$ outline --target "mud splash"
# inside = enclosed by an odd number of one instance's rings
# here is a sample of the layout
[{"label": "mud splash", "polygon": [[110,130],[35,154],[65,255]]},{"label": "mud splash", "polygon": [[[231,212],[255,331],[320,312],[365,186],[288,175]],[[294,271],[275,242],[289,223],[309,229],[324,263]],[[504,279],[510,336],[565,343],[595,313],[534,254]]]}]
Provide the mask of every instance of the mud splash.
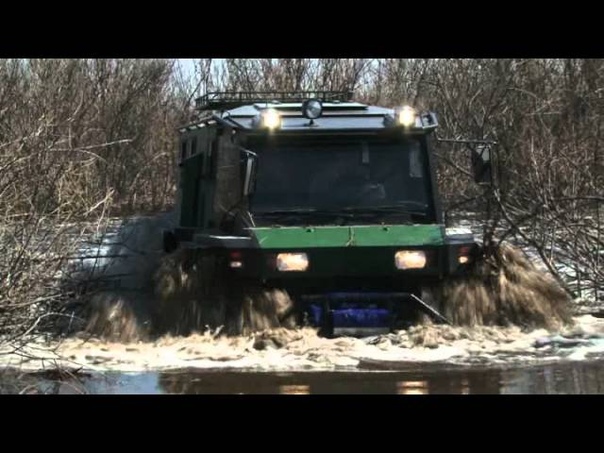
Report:
[{"label": "mud splash", "polygon": [[465,275],[446,282],[432,294],[434,306],[456,325],[467,326],[487,325],[510,326],[515,325],[524,327],[556,329],[573,323],[571,312],[572,299],[560,285],[546,273],[540,270],[525,256],[521,250],[506,243],[495,245],[488,245],[479,249],[476,255],[474,263]]},{"label": "mud splash", "polygon": [[293,304],[287,293],[278,289],[233,284],[221,274],[217,257],[183,249],[167,256],[163,251],[161,242],[162,231],[174,223],[173,212],[156,216],[133,219],[119,227],[118,232],[104,248],[97,250],[97,257],[70,271],[88,289],[66,308],[66,319],[78,318],[80,323],[69,323],[69,333],[83,331],[108,341],[123,341],[148,340],[168,334],[185,336],[210,330],[230,335],[246,335],[252,332],[281,327],[295,327]]},{"label": "mud splash", "polygon": [[165,257],[155,275],[155,295],[157,302],[157,310],[154,317],[155,334],[186,335],[195,332],[202,332],[207,329],[215,330],[219,329],[227,335],[244,335],[273,328],[286,327],[295,328],[293,313],[293,302],[285,291],[254,286],[246,286],[231,281],[219,271],[224,268],[217,257],[189,250],[180,250],[169,256]]},{"label": "mud splash", "polygon": [[138,295],[134,293],[116,292],[102,292],[92,296],[80,314],[87,322],[83,331],[105,340],[126,343],[142,340],[148,340],[150,336],[151,315],[144,295]]},{"label": "mud splash", "polygon": [[81,369],[95,371],[122,371],[169,370],[186,368],[279,371],[384,369],[399,369],[420,364],[442,364],[452,366],[496,364],[522,364],[569,360],[589,360],[604,357],[604,319],[587,316],[575,318],[574,326],[553,332],[545,329],[522,329],[518,327],[500,327],[490,326],[458,327],[439,325],[422,325],[390,334],[363,339],[346,337],[331,339],[319,337],[314,329],[273,329],[249,335],[229,337],[210,331],[185,337],[165,336],[154,341],[110,342],[94,338],[79,337],[52,343],[31,343],[12,352],[7,345],[0,353],[0,365],[32,370],[51,368]]},{"label": "mud splash", "polygon": [[[314,329],[293,327],[292,302],[283,291],[238,287],[217,275],[215,258],[198,256],[191,252],[180,251],[166,258],[161,249],[161,230],[169,224],[169,217],[141,219],[123,228],[109,255],[119,257],[99,267],[105,275],[115,277],[118,289],[105,289],[92,293],[76,312],[86,321],[79,334],[59,342],[28,345],[17,354],[0,354],[0,364],[37,369],[44,367],[82,367],[93,370],[158,370],[188,367],[204,369],[225,368],[267,370],[351,369],[423,363],[464,364],[552,359],[557,361],[561,356],[554,346],[536,346],[540,340],[556,334],[590,339],[586,333],[571,333],[573,322],[578,324],[578,330],[598,324],[585,317],[572,320],[568,311],[570,299],[556,284],[534,266],[519,250],[507,245],[484,255],[468,277],[443,285],[440,311],[454,321],[455,326],[432,325],[428,322],[392,334],[369,338],[339,338],[332,340],[319,337]],[[598,345],[583,345],[584,356],[598,353]]]},{"label": "mud splash", "polygon": [[[284,290],[237,285],[220,274],[217,258],[187,250],[182,250],[161,260],[153,279],[155,291],[142,297],[135,293],[105,293],[95,296],[87,306],[86,316],[88,321],[85,331],[102,338],[129,341],[168,335],[188,335],[215,329],[232,336],[245,335],[281,327],[295,328],[293,302]],[[517,249],[507,244],[502,244],[489,252],[484,251],[467,274],[447,282],[432,292],[430,303],[456,326],[492,326],[557,329],[572,325],[571,307],[572,299],[553,279],[538,269]]]}]

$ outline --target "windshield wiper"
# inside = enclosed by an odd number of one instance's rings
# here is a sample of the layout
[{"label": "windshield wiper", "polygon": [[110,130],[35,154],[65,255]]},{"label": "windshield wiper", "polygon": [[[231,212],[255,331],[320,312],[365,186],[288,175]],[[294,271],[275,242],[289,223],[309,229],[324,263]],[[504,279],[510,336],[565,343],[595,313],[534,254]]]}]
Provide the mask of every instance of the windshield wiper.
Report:
[{"label": "windshield wiper", "polygon": [[394,213],[409,214],[427,216],[427,211],[428,205],[424,203],[413,201],[405,201],[389,205],[365,206],[356,206],[340,208],[343,212],[366,213]]},{"label": "windshield wiper", "polygon": [[420,216],[426,217],[428,204],[412,201],[404,201],[392,205],[364,206],[354,206],[323,208],[296,208],[260,211],[254,213],[254,215],[260,217],[264,216],[271,217],[295,217],[299,216],[320,217],[329,216],[327,217],[353,218],[366,215],[373,216],[381,214],[396,214]]},{"label": "windshield wiper", "polygon": [[318,210],[314,208],[291,208],[289,209],[281,209],[275,210],[257,211],[252,214],[259,216],[268,215],[268,216],[273,215],[290,215],[305,214],[316,213]]}]

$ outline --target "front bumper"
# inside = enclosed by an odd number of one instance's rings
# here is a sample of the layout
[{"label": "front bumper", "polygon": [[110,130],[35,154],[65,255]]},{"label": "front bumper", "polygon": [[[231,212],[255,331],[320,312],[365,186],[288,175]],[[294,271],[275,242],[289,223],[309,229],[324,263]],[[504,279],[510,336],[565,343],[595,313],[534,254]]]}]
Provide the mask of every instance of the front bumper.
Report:
[{"label": "front bumper", "polygon": [[[426,265],[419,269],[397,269],[395,262],[395,254],[402,249],[397,247],[351,248],[284,249],[280,250],[252,249],[244,249],[224,251],[228,263],[231,256],[235,256],[241,264],[230,270],[233,277],[255,278],[265,280],[295,281],[327,280],[335,278],[370,279],[438,279],[461,272],[470,263],[459,263],[459,254],[468,248],[469,244],[453,244],[435,247],[407,247],[403,250],[422,250],[426,255]],[[282,271],[277,267],[277,257],[278,253],[304,253],[309,261],[305,270]]]}]

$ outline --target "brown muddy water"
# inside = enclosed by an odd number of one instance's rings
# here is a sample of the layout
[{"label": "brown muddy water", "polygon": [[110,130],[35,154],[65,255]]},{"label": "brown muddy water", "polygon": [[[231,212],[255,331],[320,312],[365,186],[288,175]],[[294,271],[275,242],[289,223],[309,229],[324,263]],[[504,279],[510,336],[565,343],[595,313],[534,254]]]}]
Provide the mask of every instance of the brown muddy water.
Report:
[{"label": "brown muddy water", "polygon": [[73,338],[53,345],[35,342],[19,345],[18,349],[0,348],[0,393],[160,394],[165,393],[208,394],[271,394],[294,393],[330,394],[483,393],[565,394],[604,393],[604,319],[588,315],[575,318],[574,325],[554,333],[541,329],[524,331],[517,327],[478,327],[466,328],[443,325],[421,325],[390,334],[364,338],[322,338],[312,329],[266,331],[262,334],[230,338],[207,334],[184,337],[164,337],[154,342],[112,343],[93,338],[81,339]]},{"label": "brown muddy water", "polygon": [[604,361],[548,364],[521,368],[491,368],[426,366],[400,371],[361,370],[352,372],[284,372],[175,370],[167,372],[126,373],[118,372],[83,374],[62,372],[24,373],[8,370],[0,372],[0,393],[43,394],[268,394],[400,394],[404,395],[423,394],[604,394]]}]

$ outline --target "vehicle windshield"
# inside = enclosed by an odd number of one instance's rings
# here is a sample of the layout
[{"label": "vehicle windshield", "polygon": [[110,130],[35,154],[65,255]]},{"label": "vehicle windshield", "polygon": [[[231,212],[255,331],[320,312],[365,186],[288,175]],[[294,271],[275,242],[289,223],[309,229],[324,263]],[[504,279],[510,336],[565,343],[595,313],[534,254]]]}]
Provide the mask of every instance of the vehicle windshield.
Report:
[{"label": "vehicle windshield", "polygon": [[367,138],[346,139],[329,137],[303,141],[279,137],[257,145],[252,148],[258,155],[258,168],[252,204],[252,212],[286,211],[293,210],[354,210],[372,207],[400,207],[418,212],[425,212],[429,208],[430,179],[424,151],[418,139],[399,138],[386,140],[375,137]]}]

